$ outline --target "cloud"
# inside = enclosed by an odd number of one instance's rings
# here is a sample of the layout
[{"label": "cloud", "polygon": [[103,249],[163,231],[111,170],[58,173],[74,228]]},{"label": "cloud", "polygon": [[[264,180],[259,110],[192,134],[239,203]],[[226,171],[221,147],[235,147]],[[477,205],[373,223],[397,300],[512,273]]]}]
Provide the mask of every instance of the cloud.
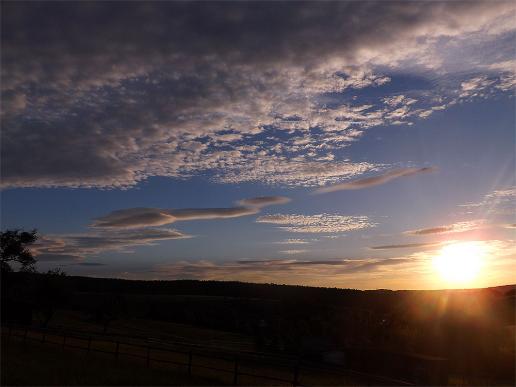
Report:
[{"label": "cloud", "polygon": [[[271,185],[296,186],[303,186],[310,187],[338,181],[343,178],[353,177],[369,171],[374,171],[382,166],[366,162],[357,163],[344,161],[336,161],[330,162],[326,160],[314,160],[312,156],[307,157],[303,156],[298,156],[293,158],[281,149],[279,154],[275,152],[268,151],[263,154],[259,152],[253,156],[252,164],[254,168],[243,170],[240,168],[228,168],[217,175],[216,178],[225,183],[235,184],[245,182],[260,182]],[[313,145],[302,147],[306,150]],[[315,143],[314,147],[320,146]],[[287,152],[291,149],[288,147]]]},{"label": "cloud", "polygon": [[478,77],[471,78],[461,83],[461,92],[459,96],[461,98],[469,98],[483,95],[482,93],[491,86],[497,82],[495,79],[491,79],[487,76],[476,76]]},{"label": "cloud", "polygon": [[450,232],[453,230],[453,226],[440,226],[438,227],[429,228],[414,230],[404,232],[407,234],[416,235],[418,235],[437,234]]},{"label": "cloud", "polygon": [[456,233],[460,232],[473,231],[484,227],[485,223],[485,219],[479,219],[470,221],[458,222],[448,225],[439,226],[435,227],[412,230],[404,232],[404,234],[413,235],[428,235],[437,234]]},{"label": "cloud", "polygon": [[484,217],[499,216],[515,216],[516,200],[516,187],[510,187],[508,188],[494,190],[486,195],[479,201],[459,205],[459,207],[466,209],[468,214],[477,213]]},{"label": "cloud", "polygon": [[259,208],[245,207],[232,207],[230,208],[219,208],[195,209],[189,209],[171,210],[170,212],[178,221],[187,220],[218,219],[231,218],[238,217],[255,214],[259,212]]},{"label": "cloud", "polygon": [[308,252],[308,250],[302,249],[288,249],[290,250],[285,250],[279,251],[280,254],[293,255],[300,254]]},{"label": "cloud", "polygon": [[417,260],[411,257],[399,257],[401,258],[381,259],[372,258],[358,259],[311,260],[279,259],[247,260],[219,262],[205,261],[185,261],[156,265],[153,270],[143,274],[144,278],[163,279],[190,279],[213,280],[232,280],[254,282],[286,284],[298,284],[318,286],[332,286],[351,287],[361,283],[360,287],[364,287],[364,281],[369,275],[380,276],[389,275],[394,270],[406,269],[407,265],[417,264]]},{"label": "cloud", "polygon": [[189,208],[177,210],[171,210],[155,208],[130,208],[114,211],[105,216],[95,219],[91,226],[99,228],[136,228],[154,226],[160,226],[176,222],[191,220],[220,219],[235,218],[242,216],[257,214],[260,209],[249,207],[231,207],[227,208]]},{"label": "cloud", "polygon": [[371,248],[369,249],[378,250],[403,249],[418,249],[438,246],[442,243],[436,242],[434,243],[419,243],[401,244],[385,245],[369,247]]},{"label": "cloud", "polygon": [[504,189],[496,190],[495,190],[491,193],[487,195],[486,196],[487,199],[500,199],[505,200],[503,199],[514,200],[516,197],[516,187],[513,187]]},{"label": "cloud", "polygon": [[[208,173],[215,181],[229,183],[252,182],[293,186],[324,186],[385,168],[377,164],[343,159],[338,150],[356,143],[367,129],[381,125],[408,124],[433,114],[433,98],[442,97],[445,108],[460,99],[462,82],[469,82],[481,72],[489,72],[488,84],[476,95],[489,95],[490,90],[507,90],[512,84],[505,66],[493,66],[512,59],[512,40],[506,38],[513,30],[514,2],[413,2],[405,4],[381,2],[331,2],[322,7],[314,3],[272,3],[265,6],[237,2],[221,7],[214,3],[131,3],[121,9],[120,4],[108,2],[31,3],[9,2],[2,9],[2,68],[1,165],[2,187],[77,187],[128,188],[152,176],[183,178]],[[392,80],[387,71],[425,74],[437,87],[422,94],[410,89],[403,100],[381,87]],[[346,100],[345,92],[373,87],[382,95],[373,101]],[[440,85],[441,80],[449,81],[449,74],[462,74],[453,85]],[[498,55],[486,55],[479,45],[493,48]],[[458,47],[468,47],[466,55],[455,56]],[[146,26],[135,31],[133,25]]]},{"label": "cloud", "polygon": [[68,254],[62,254],[54,253],[56,254],[48,253],[40,253],[42,254],[37,254],[36,259],[40,262],[59,262],[66,261],[64,262],[73,261],[78,261],[82,259],[83,259],[83,257],[78,255]]},{"label": "cloud", "polygon": [[338,184],[319,188],[313,192],[317,194],[334,192],[344,190],[350,190],[363,189],[387,183],[398,178],[412,176],[418,174],[427,173],[436,171],[436,167],[425,167],[423,168],[406,168],[390,171],[381,175]]},{"label": "cloud", "polygon": [[[419,251],[406,255],[383,258],[357,258],[313,260],[283,259],[256,259],[220,262],[204,260],[172,262],[153,266],[151,270],[133,273],[132,278],[165,280],[170,279],[231,280],[252,282],[286,284],[367,289],[376,288],[407,289],[442,289],[444,285],[439,281],[432,263],[435,253],[431,251]],[[516,263],[514,259],[516,252],[514,241],[484,240],[477,242],[485,246],[486,256],[482,277],[478,280],[479,286],[494,286],[501,283],[512,283]]]},{"label": "cloud", "polygon": [[294,238],[290,238],[280,241],[274,243],[279,244],[284,244],[288,245],[295,244],[309,244],[314,241],[319,241],[316,239],[310,239],[310,240]]},{"label": "cloud", "polygon": [[175,222],[178,219],[172,215],[169,210],[154,208],[129,208],[131,209],[126,209],[114,211],[105,216],[95,219],[91,226],[94,227],[119,228],[134,228],[152,226],[159,226]]},{"label": "cloud", "polygon": [[[369,289],[440,289],[451,285],[440,282],[432,262],[435,255],[435,251],[421,251],[405,255],[386,258],[355,258],[316,260],[299,260],[290,258],[280,259],[255,259],[235,261],[213,261],[203,260],[170,262],[156,265],[144,270],[130,273],[118,273],[113,276],[125,278],[163,280],[186,279],[235,281],[313,286]],[[493,240],[474,241],[482,246],[486,253],[482,276],[477,279],[476,284],[480,287],[496,286],[505,283],[513,283],[513,274],[516,269],[516,246],[513,241]]]},{"label": "cloud", "polygon": [[220,208],[201,208],[179,209],[139,208],[132,208],[113,211],[109,214],[95,219],[91,226],[97,228],[136,228],[154,226],[160,226],[180,221],[198,220],[221,219],[232,218],[256,214],[264,207],[271,205],[287,203],[291,199],[281,196],[266,196],[244,199],[239,201],[240,206],[236,207]]},{"label": "cloud", "polygon": [[254,207],[261,208],[267,206],[273,205],[284,204],[290,202],[290,198],[282,196],[265,196],[261,197],[257,197],[248,199],[239,200],[238,204],[245,207]]},{"label": "cloud", "polygon": [[299,233],[336,233],[369,228],[377,226],[366,216],[347,216],[331,214],[299,215],[297,214],[276,214],[260,216],[256,221],[258,223],[267,223],[280,225],[278,228],[285,231]]},{"label": "cloud", "polygon": [[98,254],[108,251],[127,252],[132,246],[151,245],[159,241],[190,238],[191,236],[174,229],[156,228],[155,227],[181,221],[234,218],[258,213],[260,209],[269,205],[288,203],[291,199],[281,196],[268,196],[242,199],[239,203],[248,205],[247,207],[211,208],[171,209],[147,208],[132,208],[113,211],[108,215],[95,219],[89,232],[80,234],[44,235],[34,244],[33,251],[39,261],[82,261],[85,256]]},{"label": "cloud", "polygon": [[415,99],[409,98],[403,95],[394,95],[396,96],[386,97],[382,101],[387,105],[393,107],[397,107],[401,105],[403,105],[407,106],[415,103],[418,101]]},{"label": "cloud", "polygon": [[101,232],[94,230],[87,233],[77,234],[43,235],[33,246],[32,250],[38,261],[82,261],[86,256],[95,255],[110,251],[127,252],[132,248],[138,246],[151,245],[161,241],[190,238],[190,236],[179,231],[171,229],[155,228],[148,228],[146,229],[122,230],[104,230]]}]

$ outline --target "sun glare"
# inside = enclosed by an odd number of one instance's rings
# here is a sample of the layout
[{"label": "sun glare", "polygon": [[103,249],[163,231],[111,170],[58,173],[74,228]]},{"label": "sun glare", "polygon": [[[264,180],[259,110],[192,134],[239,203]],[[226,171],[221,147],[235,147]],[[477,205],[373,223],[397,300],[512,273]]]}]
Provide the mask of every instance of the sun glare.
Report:
[{"label": "sun glare", "polygon": [[438,255],[433,258],[433,265],[436,270],[445,281],[451,284],[466,284],[471,282],[476,279],[484,264],[484,260],[486,255],[486,246],[479,242],[459,242],[444,246]]}]

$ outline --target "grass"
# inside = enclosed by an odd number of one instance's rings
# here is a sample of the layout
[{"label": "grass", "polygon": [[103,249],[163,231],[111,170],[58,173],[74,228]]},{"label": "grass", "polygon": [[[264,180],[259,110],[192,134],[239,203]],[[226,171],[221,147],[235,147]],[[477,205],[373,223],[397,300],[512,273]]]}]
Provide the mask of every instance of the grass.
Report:
[{"label": "grass", "polygon": [[[210,346],[228,350],[243,351],[254,351],[254,341],[252,337],[232,332],[228,332],[182,324],[145,319],[131,318],[123,318],[112,321],[108,326],[107,333],[111,335],[133,336],[134,335],[151,338],[167,342],[181,342],[195,345]],[[103,333],[103,326],[85,318],[83,313],[75,311],[61,309],[56,311],[50,322],[49,327],[66,327],[66,329],[74,329],[91,332]]]},{"label": "grass", "polygon": [[20,338],[11,338],[9,344],[3,339],[2,346],[1,369],[1,385],[8,385],[220,385],[221,381],[197,376],[189,377],[184,370],[170,369],[170,367],[159,367],[146,368],[144,360],[133,359],[122,357],[117,362],[111,354],[89,353],[69,348],[64,349],[58,345],[28,341],[24,343]]},{"label": "grass", "polygon": [[[150,366],[146,367],[145,348],[120,344],[118,362],[114,355],[116,343],[96,338],[91,342],[92,353],[87,353],[88,339],[66,337],[66,347],[63,347],[63,336],[50,333],[44,335],[40,332],[28,331],[27,340],[23,340],[24,330],[13,330],[13,335],[7,342],[7,335],[3,336],[2,347],[2,385],[222,385],[233,384],[235,362],[231,359],[214,358],[210,355],[193,354],[191,370],[193,377],[187,375],[188,353],[171,352],[152,348]],[[279,365],[250,363],[241,358],[238,364],[238,385],[291,385],[293,377],[293,368]],[[362,377],[338,375],[320,370],[301,369],[298,381],[304,385],[364,385],[366,381]],[[111,353],[99,353],[94,350],[106,351]]]}]

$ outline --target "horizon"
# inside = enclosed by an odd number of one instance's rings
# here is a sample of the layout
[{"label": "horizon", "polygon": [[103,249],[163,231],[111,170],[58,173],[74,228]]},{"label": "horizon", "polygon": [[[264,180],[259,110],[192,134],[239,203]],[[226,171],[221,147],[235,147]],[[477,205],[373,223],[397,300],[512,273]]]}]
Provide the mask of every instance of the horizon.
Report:
[{"label": "horizon", "polygon": [[31,247],[40,272],[59,267],[71,276],[136,280],[202,280],[366,290],[427,290],[476,289],[516,285],[516,106],[515,5],[514,1],[416,2],[218,2],[202,3],[82,2],[63,3],[2,2],[1,229],[38,229],[39,240]]},{"label": "horizon", "polygon": [[[374,288],[368,288],[364,289],[339,287],[321,286],[317,286],[298,284],[275,283],[257,282],[249,282],[234,280],[221,280],[199,279],[178,278],[174,279],[132,279],[112,277],[96,277],[84,275],[67,275],[65,271],[64,276],[70,278],[70,277],[91,279],[110,280],[117,280],[133,282],[173,282],[178,281],[207,282],[226,283],[230,283],[248,285],[281,286],[302,287],[320,289],[348,290],[359,291],[390,291],[394,292],[401,291],[427,291],[432,292],[455,291],[481,290],[512,287],[516,288],[516,283],[510,284],[502,284],[493,286],[483,287],[457,288],[459,287],[451,288],[423,289],[422,288],[404,289]],[[36,272],[33,274],[45,275],[48,273]]]}]

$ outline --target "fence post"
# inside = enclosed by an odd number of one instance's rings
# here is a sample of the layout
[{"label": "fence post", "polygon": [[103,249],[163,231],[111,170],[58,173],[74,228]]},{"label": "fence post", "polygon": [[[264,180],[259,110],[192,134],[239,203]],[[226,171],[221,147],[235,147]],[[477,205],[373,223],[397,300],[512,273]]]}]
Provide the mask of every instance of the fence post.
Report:
[{"label": "fence post", "polygon": [[188,375],[191,376],[192,374],[192,353],[193,352],[189,351],[188,356]]},{"label": "fence post", "polygon": [[64,333],[63,336],[62,348],[64,351],[66,344],[66,333]]},{"label": "fence post", "polygon": [[45,343],[46,339],[46,332],[43,332],[42,337],[41,343]]},{"label": "fence post", "polygon": [[25,330],[23,338],[23,346],[24,350],[27,350],[27,342],[26,344],[28,332],[28,328],[25,328]]},{"label": "fence post", "polygon": [[150,347],[151,346],[147,345],[146,358],[146,367],[149,368],[150,366]]},{"label": "fence post", "polygon": [[88,339],[87,353],[89,354],[91,350],[92,338],[90,335]]},{"label": "fence post", "polygon": [[[6,364],[10,363],[9,362],[10,344],[12,332],[12,329],[9,325],[8,332],[6,343],[6,347],[5,356]],[[7,367],[5,371],[3,372],[5,373],[8,367]]]},{"label": "fence post", "polygon": [[116,342],[116,345],[115,358],[117,362],[119,358],[119,345],[120,345],[119,341]]},{"label": "fence post", "polygon": [[234,365],[233,385],[237,385],[238,383],[238,368],[239,364],[237,356],[236,358],[235,356]]}]

